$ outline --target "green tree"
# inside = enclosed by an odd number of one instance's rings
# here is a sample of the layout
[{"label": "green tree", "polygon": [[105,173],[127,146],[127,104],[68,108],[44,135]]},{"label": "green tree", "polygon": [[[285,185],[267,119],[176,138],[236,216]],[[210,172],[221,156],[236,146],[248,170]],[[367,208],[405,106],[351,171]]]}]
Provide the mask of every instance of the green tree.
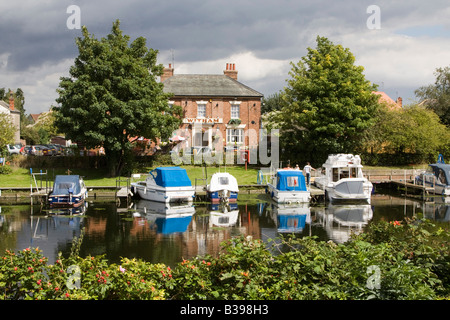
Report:
[{"label": "green tree", "polygon": [[[386,153],[390,154],[394,153],[405,162],[412,161],[419,161],[428,162],[436,160],[438,154],[442,153],[449,157],[450,145],[450,133],[445,125],[440,120],[436,113],[430,110],[414,105],[398,110],[393,110],[382,104],[379,110],[376,120],[376,124],[370,129],[366,131],[366,139],[365,148],[374,153]],[[407,157],[408,154],[415,157]]]},{"label": "green tree", "polygon": [[424,100],[424,105],[435,112],[446,126],[450,126],[450,67],[446,67],[444,68],[437,68],[435,72],[436,79],[434,84],[426,86],[421,87],[415,91],[416,96]]},{"label": "green tree", "polygon": [[279,110],[282,108],[283,102],[282,96],[282,92],[278,92],[268,96],[267,98],[265,97],[262,99],[261,114],[265,114],[270,112]]},{"label": "green tree", "polygon": [[317,45],[316,49],[308,48],[308,53],[297,64],[291,63],[292,68],[283,95],[284,105],[280,112],[276,113],[272,121],[277,124],[281,134],[280,140],[284,156],[293,159],[312,162],[318,164],[325,160],[328,153],[347,152],[353,152],[362,140],[362,133],[373,124],[373,118],[378,106],[377,97],[371,94],[377,87],[366,80],[363,71],[363,67],[354,65],[355,58],[348,48],[344,48],[340,45],[335,45],[325,37],[317,37]]},{"label": "green tree", "polygon": [[15,128],[8,114],[0,113],[0,155],[7,155],[6,146],[7,144],[11,144],[15,141],[13,141],[15,130]]},{"label": "green tree", "polygon": [[129,45],[130,37],[121,33],[120,22],[116,20],[109,35],[99,40],[90,34],[84,25],[82,29],[82,37],[76,38],[79,54],[70,70],[70,77],[62,77],[58,91],[59,97],[56,101],[61,105],[55,109],[55,123],[68,139],[82,143],[88,148],[103,146],[106,154],[110,175],[119,175],[130,156],[133,145],[131,139],[141,136],[154,140],[159,137],[168,138],[172,131],[179,127],[181,111],[179,107],[170,108],[168,102],[170,95],[163,92],[163,84],[156,80],[162,74],[163,66],[156,63],[158,51],[146,47],[146,39],[140,36]]}]

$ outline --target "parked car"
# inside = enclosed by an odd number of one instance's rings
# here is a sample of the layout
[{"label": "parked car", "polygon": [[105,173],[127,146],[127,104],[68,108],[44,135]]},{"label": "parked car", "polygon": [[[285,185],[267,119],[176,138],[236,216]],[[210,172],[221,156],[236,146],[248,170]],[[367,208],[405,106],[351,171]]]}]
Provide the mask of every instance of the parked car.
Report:
[{"label": "parked car", "polygon": [[21,145],[14,145],[8,144],[7,147],[7,149],[10,155],[15,154],[20,154],[20,148],[19,146]]},{"label": "parked car", "polygon": [[57,151],[55,146],[51,144],[47,144],[43,146],[48,149],[48,154],[46,155],[52,156],[57,155]]},{"label": "parked car", "polygon": [[37,150],[36,150],[35,146],[27,145],[20,149],[20,153],[24,155],[36,155]]},{"label": "parked car", "polygon": [[49,155],[49,150],[46,146],[42,145],[35,145],[36,153],[35,155],[40,156],[45,156]]}]

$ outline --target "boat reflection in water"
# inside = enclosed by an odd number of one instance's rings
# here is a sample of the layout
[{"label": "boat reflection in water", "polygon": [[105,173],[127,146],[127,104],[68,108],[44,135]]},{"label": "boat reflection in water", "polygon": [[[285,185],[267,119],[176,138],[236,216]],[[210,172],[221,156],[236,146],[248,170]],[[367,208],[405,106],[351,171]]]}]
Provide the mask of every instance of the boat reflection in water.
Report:
[{"label": "boat reflection in water", "polygon": [[366,226],[373,217],[373,211],[371,205],[367,204],[349,205],[335,205],[329,204],[329,206],[325,208],[315,208],[317,219],[318,217],[318,223],[322,225],[330,239],[337,243],[343,243],[349,240],[351,234],[358,234],[362,232],[364,227]]},{"label": "boat reflection in water", "polygon": [[157,233],[165,234],[180,233],[186,232],[189,225],[195,212],[195,208],[192,203],[168,203],[145,200],[140,200],[133,205],[135,211],[133,214],[134,217],[139,219],[143,222],[147,221],[150,225],[152,227],[156,226]]},{"label": "boat reflection in water", "polygon": [[212,228],[214,226],[219,227],[231,227],[237,224],[239,215],[239,211],[237,203],[231,203],[227,205],[225,204],[214,204],[208,205],[208,212],[210,215],[209,224]]},{"label": "boat reflection in water", "polygon": [[303,203],[299,204],[278,204],[274,205],[273,210],[277,217],[277,231],[280,233],[298,233],[303,231],[305,227],[306,223],[309,224],[311,223],[311,213],[310,208],[308,203]]},{"label": "boat reflection in water", "polygon": [[84,201],[84,203],[77,207],[52,207],[48,210],[46,211],[49,216],[77,216],[85,215],[86,212],[88,207],[88,203]]},{"label": "boat reflection in water", "polygon": [[450,197],[430,197],[429,201],[424,201],[421,205],[424,214],[424,218],[436,221],[446,222],[450,222]]}]

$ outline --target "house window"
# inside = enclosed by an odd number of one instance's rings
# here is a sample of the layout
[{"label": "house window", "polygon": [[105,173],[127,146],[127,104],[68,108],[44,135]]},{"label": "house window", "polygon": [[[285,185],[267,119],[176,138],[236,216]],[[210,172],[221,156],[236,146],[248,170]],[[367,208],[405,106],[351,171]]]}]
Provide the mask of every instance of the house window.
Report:
[{"label": "house window", "polygon": [[227,143],[243,143],[243,129],[227,129]]},{"label": "house window", "polygon": [[206,104],[198,104],[197,107],[197,117],[200,118],[205,118],[206,116]]},{"label": "house window", "polygon": [[240,118],[240,105],[236,104],[232,104],[234,105],[231,105],[231,119],[236,119]]}]

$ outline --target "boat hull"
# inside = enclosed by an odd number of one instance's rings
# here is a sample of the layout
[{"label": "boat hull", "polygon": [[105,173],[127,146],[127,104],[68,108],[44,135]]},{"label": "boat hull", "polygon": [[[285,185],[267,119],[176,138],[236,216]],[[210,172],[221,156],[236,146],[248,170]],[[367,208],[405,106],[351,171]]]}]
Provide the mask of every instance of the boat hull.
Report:
[{"label": "boat hull", "polygon": [[309,202],[311,198],[310,192],[308,191],[288,191],[290,190],[284,191],[278,190],[276,187],[271,184],[268,184],[268,191],[271,197],[275,202],[280,203],[302,203]]},{"label": "boat hull", "polygon": [[195,196],[195,192],[194,187],[170,187],[148,186],[143,183],[136,183],[132,185],[132,189],[133,193],[138,194],[139,197],[145,200],[155,201],[160,202],[168,203],[173,202],[181,202],[185,201],[189,202],[193,201]]},{"label": "boat hull", "polygon": [[[425,187],[430,188],[429,191],[430,192],[437,195],[448,196],[450,196],[450,185],[446,185],[438,183],[435,183],[435,181],[432,176],[426,175],[422,175],[422,174],[417,177],[416,178],[416,183],[419,185],[424,185]],[[424,181],[425,178],[425,183]]]},{"label": "boat hull", "polygon": [[[237,202],[238,196],[238,192],[235,192],[227,190],[220,190],[222,191],[217,191],[211,192],[213,191],[207,191],[207,196],[209,200],[213,203],[218,203],[222,201],[227,201],[231,203],[236,202]],[[224,193],[228,194],[224,197],[223,195]]]},{"label": "boat hull", "polygon": [[325,188],[325,190],[329,200],[332,202],[343,201],[362,201],[370,203],[371,199],[371,194],[373,187],[372,183],[366,179],[350,178],[346,179],[342,179],[336,182],[328,184]]},{"label": "boat hull", "polygon": [[70,196],[66,195],[56,195],[50,194],[48,199],[50,207],[56,208],[73,207],[78,207],[82,205],[87,197],[87,192],[82,192],[82,193],[75,195]]}]

